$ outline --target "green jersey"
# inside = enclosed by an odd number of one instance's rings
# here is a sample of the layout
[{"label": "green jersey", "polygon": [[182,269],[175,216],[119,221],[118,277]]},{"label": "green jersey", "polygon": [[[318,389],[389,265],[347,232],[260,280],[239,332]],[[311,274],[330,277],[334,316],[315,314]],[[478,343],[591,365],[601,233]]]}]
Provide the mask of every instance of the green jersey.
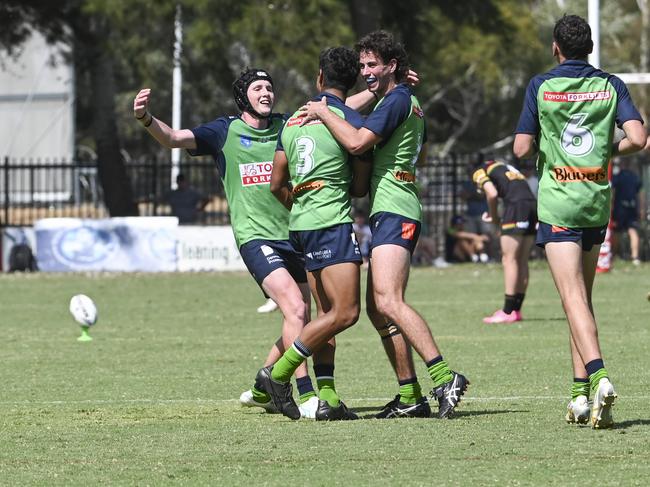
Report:
[{"label": "green jersey", "polygon": [[415,173],[415,167],[422,145],[425,141],[425,126],[423,113],[417,99],[406,84],[400,84],[383,97],[364,123],[364,127],[382,137],[382,142],[375,147],[373,154],[373,168],[370,187],[371,210],[370,215],[380,212],[390,212],[416,220],[421,220],[421,207]]},{"label": "green jersey", "polygon": [[[293,204],[290,216],[289,227],[290,231],[299,231],[323,229],[340,224],[352,222],[349,190],[352,179],[352,170],[347,152],[336,140],[323,123],[319,121],[313,121],[301,127],[302,118],[297,117],[298,111],[287,122],[281,133],[278,150],[284,150],[287,157],[293,192]],[[314,99],[319,100],[325,95],[330,110],[357,128],[362,126],[363,120],[359,114],[345,105],[341,99],[329,93],[322,93]]]},{"label": "green jersey", "polygon": [[189,152],[193,155],[212,155],[216,161],[223,183],[230,211],[231,222],[238,247],[252,240],[258,239],[271,240],[288,240],[289,211],[270,193],[269,186],[272,169],[272,164],[279,133],[284,122],[282,116],[274,115],[269,119],[269,126],[265,129],[255,129],[249,126],[240,117],[223,117],[192,129],[196,140],[197,149]]},{"label": "green jersey", "polygon": [[599,227],[608,223],[610,212],[610,190],[608,178],[608,170],[615,124],[621,125],[631,119],[642,120],[631,100],[625,84],[618,78],[595,68],[581,60],[569,60],[557,66],[547,73],[533,78],[529,84],[523,109],[516,132],[537,135],[539,144],[538,173],[539,177],[538,206],[539,220],[545,223],[565,227]]}]

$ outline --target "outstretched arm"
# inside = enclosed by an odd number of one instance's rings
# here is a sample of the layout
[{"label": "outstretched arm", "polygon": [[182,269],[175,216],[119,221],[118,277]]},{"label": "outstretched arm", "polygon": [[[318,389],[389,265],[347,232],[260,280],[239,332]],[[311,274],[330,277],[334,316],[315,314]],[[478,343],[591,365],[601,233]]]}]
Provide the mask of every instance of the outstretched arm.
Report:
[{"label": "outstretched arm", "polygon": [[148,110],[148,106],[151,90],[147,88],[141,90],[136,96],[133,103],[133,107],[134,117],[144,126],[151,136],[159,142],[163,147],[170,148],[197,149],[196,141],[193,132],[187,129],[174,130],[165,123],[157,119],[150,114]]}]

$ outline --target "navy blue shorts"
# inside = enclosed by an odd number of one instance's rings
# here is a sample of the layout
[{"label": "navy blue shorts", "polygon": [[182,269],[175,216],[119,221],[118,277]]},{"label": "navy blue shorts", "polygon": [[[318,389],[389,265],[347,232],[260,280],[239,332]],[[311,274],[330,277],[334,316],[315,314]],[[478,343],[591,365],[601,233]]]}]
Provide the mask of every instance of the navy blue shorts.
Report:
[{"label": "navy blue shorts", "polygon": [[244,262],[250,273],[254,278],[260,287],[262,287],[262,283],[267,276],[276,269],[285,268],[297,283],[305,283],[307,280],[304,265],[305,264],[303,255],[294,248],[289,241],[285,240],[277,241],[258,239],[247,242],[240,247],[240,253]]},{"label": "navy blue shorts", "polygon": [[543,248],[547,243],[554,242],[581,242],[582,251],[590,251],[594,245],[599,245],[603,243],[606,233],[607,225],[599,227],[573,228],[562,227],[548,224],[540,221],[539,223],[536,241],[536,245]]},{"label": "navy blue shorts", "polygon": [[362,257],[351,222],[322,229],[301,231],[290,231],[290,241],[297,250],[304,253],[307,272],[312,272],[331,265],[347,262],[362,262]]},{"label": "navy blue shorts", "polygon": [[639,213],[637,208],[629,208],[621,207],[619,208],[614,208],[612,218],[614,229],[616,232],[628,230],[630,228],[639,229]]},{"label": "navy blue shorts", "polygon": [[371,228],[372,234],[371,250],[381,245],[390,244],[398,245],[405,248],[412,254],[418,241],[421,229],[421,222],[396,214],[388,212],[379,212],[371,216],[369,224]]}]

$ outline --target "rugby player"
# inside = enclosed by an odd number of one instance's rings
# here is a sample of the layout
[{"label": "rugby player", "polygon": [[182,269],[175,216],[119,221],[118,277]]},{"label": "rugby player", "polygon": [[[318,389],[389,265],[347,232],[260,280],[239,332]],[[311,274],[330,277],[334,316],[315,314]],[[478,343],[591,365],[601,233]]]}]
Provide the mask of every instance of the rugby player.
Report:
[{"label": "rugby player", "polygon": [[[274,366],[260,369],[256,380],[272,397],[276,407],[287,417],[298,420],[300,412],[292,396],[289,380],[295,369],[316,351],[314,366],[319,392],[319,403],[315,420],[350,420],[358,418],[340,399],[334,384],[334,352],[332,341],[335,335],[356,323],[360,309],[360,265],[362,258],[352,225],[350,193],[353,185],[351,158],[319,120],[301,127],[302,119],[297,111],[287,122],[282,132],[276,153],[271,181],[271,190],[281,202],[291,209],[289,226],[291,242],[304,253],[309,283],[319,311],[318,316],[309,324]],[[325,49],[320,55],[317,89],[321,92],[316,99],[324,98],[328,100],[334,116],[343,118],[359,128],[364,120],[357,112],[345,106],[346,93],[355,85],[359,72],[358,57],[353,50],[343,47]],[[362,170],[369,176],[369,164],[361,163],[358,168]]]},{"label": "rugby player", "polygon": [[311,102],[305,108],[305,122],[319,118],[350,154],[359,155],[373,149],[373,162],[370,189],[370,222],[372,237],[368,283],[366,297],[368,315],[381,337],[384,347],[394,369],[400,386],[398,396],[384,407],[377,417],[388,418],[409,416],[426,417],[430,416],[430,407],[422,392],[416,376],[410,346],[414,347],[426,364],[433,383],[432,395],[439,403],[438,418],[450,418],[470,382],[463,375],[452,371],[438,349],[427,323],[404,299],[409,275],[411,255],[417,242],[420,231],[421,209],[415,177],[415,163],[424,158],[425,126],[423,113],[417,100],[407,83],[408,62],[405,49],[386,31],[376,31],[362,38],[357,45],[362,75],[378,102],[360,129],[355,127],[329,110],[326,100]]},{"label": "rugby player", "polygon": [[[296,251],[290,243],[288,234],[289,212],[269,191],[272,163],[279,132],[284,123],[284,116],[272,112],[275,100],[272,78],[264,69],[246,69],[233,84],[234,98],[241,114],[221,117],[192,129],[175,130],[149,113],[148,108],[151,92],[148,88],[141,90],[133,101],[134,116],[163,147],[187,149],[192,156],[207,155],[213,156],[225,188],[235,240],[247,268],[266,296],[272,298],[278,305],[283,314],[282,335],[270,350],[264,365],[273,364],[299,334],[310,315],[310,298],[302,254]],[[296,370],[297,383],[304,415],[313,418],[317,405],[317,399],[305,364]],[[241,395],[240,402],[245,406],[259,406],[270,412],[276,412],[270,397],[256,386]]]},{"label": "rugby player", "polygon": [[[574,380],[566,417],[569,423],[591,423],[593,428],[607,428],[613,425],[611,408],[617,396],[602,357],[592,303],[592,291],[600,245],[604,239],[610,213],[610,188],[607,175],[610,156],[630,154],[643,148],[646,141],[646,129],[625,85],[619,78],[588,64],[587,58],[593,47],[590,27],[584,19],[575,15],[565,15],[555,23],[553,34],[552,53],[559,65],[545,73],[534,77],[528,84],[523,107],[517,127],[513,150],[518,159],[530,157],[538,150],[538,173],[540,177],[538,196],[539,225],[536,244],[545,249],[548,262],[569,326]],[[624,130],[625,138],[613,143],[615,125]],[[590,410],[588,403],[590,393],[594,400]]]},{"label": "rugby player", "polygon": [[[500,230],[500,241],[505,288],[505,296],[503,308],[484,318],[483,322],[490,324],[499,323],[511,323],[523,320],[521,310],[529,280],[529,268],[528,263],[537,225],[536,200],[523,174],[514,167],[497,160],[489,160],[474,171],[472,178],[479,191],[484,193],[488,207],[488,214],[483,216],[483,220],[494,224]],[[498,217],[498,198],[503,200],[504,205],[502,218]]]}]

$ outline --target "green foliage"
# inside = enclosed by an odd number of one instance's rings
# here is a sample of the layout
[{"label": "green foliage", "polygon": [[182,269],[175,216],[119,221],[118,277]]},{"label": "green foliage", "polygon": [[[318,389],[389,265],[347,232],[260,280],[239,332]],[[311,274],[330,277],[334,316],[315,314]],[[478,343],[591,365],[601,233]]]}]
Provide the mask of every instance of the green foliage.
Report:
[{"label": "green foliage", "polygon": [[[572,379],[567,327],[557,293],[545,263],[534,263],[521,324],[486,326],[479,320],[501,304],[502,270],[500,266],[458,265],[448,269],[413,269],[407,299],[425,316],[449,364],[467,374],[472,383],[455,420],[377,420],[324,424],[303,420],[293,422],[280,416],[240,408],[236,397],[251,384],[281,326],[279,314],[259,315],[254,311],[264,298],[247,273],[145,274],[62,274],[0,275],[3,303],[0,333],[3,338],[3,393],[0,402],[0,468],[5,485],[287,485],[291,484],[376,486],[386,485],[480,485],[642,485],[650,475],[648,442],[650,409],[646,388],[648,367],[648,266],[637,268],[618,262],[611,274],[597,276],[594,300],[603,352],[619,396],[614,411],[617,428],[607,432],[564,424],[564,414]],[[398,390],[378,336],[363,313],[360,322],[337,337],[337,387],[344,400],[364,417],[369,417]],[[100,314],[91,343],[77,343],[78,329],[67,310],[69,298],[82,291],[95,299]],[[425,392],[431,385],[422,362],[416,358],[418,374]]]},{"label": "green foliage", "polygon": [[314,94],[316,77],[318,73],[318,55],[324,48],[340,45],[353,45],[354,35],[350,27],[349,14],[344,2],[337,0],[282,0],[276,3],[261,1],[248,2],[242,11],[241,16],[230,25],[230,34],[232,39],[237,39],[250,54],[250,63],[268,68],[275,79],[280,96],[278,107],[281,111],[293,111],[309,97]]},{"label": "green foliage", "polygon": [[[94,107],[88,102],[92,88],[86,74],[96,48],[109,50],[114,60],[118,95],[117,122],[126,148],[135,156],[161,151],[131,119],[131,100],[140,87],[152,87],[152,109],[162,120],[171,120],[171,78],[176,4],[181,4],[183,21],[183,126],[191,127],[215,117],[236,112],[231,93],[231,83],[243,67],[257,65],[268,69],[276,79],[277,111],[292,111],[313,93],[318,54],[324,47],[353,44],[360,35],[352,28],[359,25],[355,12],[371,12],[369,23],[392,31],[406,45],[412,66],[423,80],[416,90],[426,112],[432,150],[468,151],[481,148],[511,134],[519,113],[525,85],[532,76],[555,64],[550,52],[552,25],[565,12],[587,16],[585,0],[469,0],[458,2],[439,0],[248,0],[67,0],[55,3],[42,0],[8,0],[0,4],[4,28],[0,30],[0,48],[17,48],[33,26],[45,32],[50,40],[62,39],[71,45],[69,26],[76,34],[75,54],[78,88],[78,138],[88,139]],[[639,67],[641,23],[637,0],[601,3],[602,66],[611,71],[635,71]],[[106,33],[98,44],[87,37],[86,31],[101,25]],[[642,90],[633,87],[632,92],[645,95]]]}]

